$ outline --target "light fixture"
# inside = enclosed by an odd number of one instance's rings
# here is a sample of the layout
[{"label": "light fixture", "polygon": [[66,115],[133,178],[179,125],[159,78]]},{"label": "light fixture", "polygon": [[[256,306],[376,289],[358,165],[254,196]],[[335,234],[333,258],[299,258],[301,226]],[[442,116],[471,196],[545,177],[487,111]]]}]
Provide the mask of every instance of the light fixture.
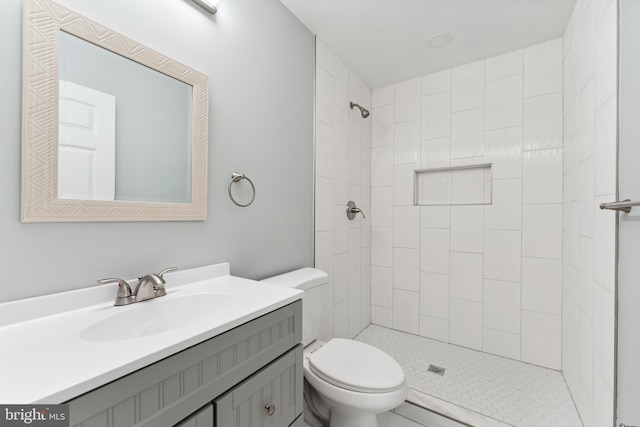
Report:
[{"label": "light fixture", "polygon": [[217,8],[218,0],[193,0],[194,2],[207,11],[212,14],[216,14],[217,10]]}]

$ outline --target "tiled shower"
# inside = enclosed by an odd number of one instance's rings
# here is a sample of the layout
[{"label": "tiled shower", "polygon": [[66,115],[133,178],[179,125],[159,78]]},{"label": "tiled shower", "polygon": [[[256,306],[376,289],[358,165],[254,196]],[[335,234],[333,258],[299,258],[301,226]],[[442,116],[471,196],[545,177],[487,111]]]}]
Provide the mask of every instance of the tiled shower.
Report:
[{"label": "tiled shower", "polygon": [[[372,180],[372,323],[553,368],[560,369],[562,220],[562,46],[560,39],[373,91]],[[413,206],[413,170],[492,163],[492,203],[427,206]]]},{"label": "tiled shower", "polygon": [[[330,283],[326,288],[323,320],[320,332],[320,337],[354,337],[370,323],[371,273],[371,197],[371,116],[364,120],[357,109],[351,111],[348,103],[353,102],[367,106],[371,105],[371,90],[321,41],[317,38],[316,49],[316,93],[315,150],[316,154],[315,177],[315,265],[329,274]],[[346,215],[346,204],[351,199],[363,210],[365,218],[360,215],[350,222]]]},{"label": "tiled shower", "polygon": [[[319,39],[317,43],[316,110],[316,266],[328,270],[332,279],[322,336],[354,336],[370,323],[562,371],[585,426],[613,425],[615,246],[615,217],[597,210],[600,201],[616,200],[617,4],[614,0],[578,0],[564,37],[370,91]],[[414,206],[414,171],[491,163],[491,204],[430,204],[429,197],[420,197],[421,206]],[[368,217],[347,222],[343,206],[353,199]],[[365,120],[348,109],[349,101],[361,103],[373,113]],[[456,181],[440,181],[443,191],[452,191]]]}]

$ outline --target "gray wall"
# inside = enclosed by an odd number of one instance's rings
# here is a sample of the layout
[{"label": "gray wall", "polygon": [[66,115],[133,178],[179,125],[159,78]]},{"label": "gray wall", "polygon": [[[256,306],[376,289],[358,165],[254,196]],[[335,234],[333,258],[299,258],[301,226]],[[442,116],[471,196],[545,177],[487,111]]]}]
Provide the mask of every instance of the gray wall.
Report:
[{"label": "gray wall", "polygon": [[[173,265],[184,268],[225,261],[231,262],[232,274],[254,279],[313,264],[313,90],[314,46],[312,34],[276,0],[221,0],[217,16],[208,15],[188,0],[95,0],[58,0],[63,4],[208,75],[210,80],[209,151],[209,219],[203,222],[27,224],[19,223],[22,0],[3,0],[0,4],[0,51],[4,57],[0,71],[0,182],[3,187],[0,209],[0,264],[3,278],[0,302],[91,286],[100,278],[114,275],[127,278]],[[227,187],[232,171],[245,172],[257,186],[257,196],[254,205],[243,209],[232,204],[227,195]],[[149,173],[163,173],[150,166]]]}]

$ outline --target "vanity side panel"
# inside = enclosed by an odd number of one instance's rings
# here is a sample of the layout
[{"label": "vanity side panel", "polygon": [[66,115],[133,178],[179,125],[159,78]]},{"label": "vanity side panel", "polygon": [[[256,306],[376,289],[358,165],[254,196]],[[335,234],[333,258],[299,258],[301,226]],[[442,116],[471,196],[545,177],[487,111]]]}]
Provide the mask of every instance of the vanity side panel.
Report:
[{"label": "vanity side panel", "polygon": [[70,409],[70,426],[86,427],[95,420],[107,418],[117,421],[116,427],[143,426],[154,427],[173,426],[237,384],[253,372],[257,371],[301,342],[301,316],[296,316],[301,310],[301,300],[288,305],[199,344],[69,401]]},{"label": "vanity side panel", "polygon": [[[292,394],[291,398],[295,400],[296,414],[303,414],[303,401],[304,403],[303,395],[304,383],[303,360],[303,355],[304,349],[301,342],[299,348],[300,352],[297,356],[297,363],[295,366],[295,376],[291,379],[293,387],[289,388],[289,393],[293,393]],[[301,315],[300,317],[296,317],[296,319],[302,319]]]},{"label": "vanity side panel", "polygon": [[302,301],[299,301],[295,303],[294,302],[293,306],[295,313],[294,317],[289,319],[291,324],[290,326],[294,331],[294,339],[296,343],[302,342],[303,336],[302,321],[303,317],[302,310]]}]

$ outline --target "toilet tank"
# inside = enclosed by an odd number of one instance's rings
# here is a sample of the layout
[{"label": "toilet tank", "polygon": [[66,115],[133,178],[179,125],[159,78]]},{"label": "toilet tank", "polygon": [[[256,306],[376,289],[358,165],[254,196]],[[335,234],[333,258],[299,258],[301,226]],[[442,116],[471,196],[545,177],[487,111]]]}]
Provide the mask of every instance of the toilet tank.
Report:
[{"label": "toilet tank", "polygon": [[261,281],[274,285],[288,287],[298,289],[304,291],[302,312],[303,316],[303,338],[302,342],[304,347],[319,337],[318,336],[323,308],[324,298],[324,286],[328,281],[328,277],[327,273],[319,269],[307,267],[264,279]]}]

